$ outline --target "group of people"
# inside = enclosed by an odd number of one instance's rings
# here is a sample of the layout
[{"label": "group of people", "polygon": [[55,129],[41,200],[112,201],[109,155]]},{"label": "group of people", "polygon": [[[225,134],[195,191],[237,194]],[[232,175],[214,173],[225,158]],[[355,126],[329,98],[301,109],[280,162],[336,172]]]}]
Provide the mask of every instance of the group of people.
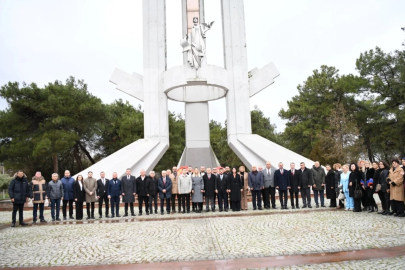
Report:
[{"label": "group of people", "polygon": [[[358,164],[354,163],[342,166],[338,164],[321,166],[317,160],[311,170],[302,162],[297,170],[294,163],[290,163],[290,170],[285,169],[281,161],[276,169],[267,161],[265,168],[252,166],[250,173],[246,172],[244,165],[237,168],[212,168],[174,167],[170,170],[161,171],[161,177],[156,177],[154,170],[147,175],[144,169],[140,171],[140,176],[135,177],[128,168],[123,176],[118,180],[118,174],[114,172],[111,179],[107,179],[103,171],[98,180],[94,178],[92,172],[88,172],[87,179],[79,174],[75,180],[67,169],[60,180],[58,174],[54,173],[51,180],[48,184],[38,171],[29,184],[23,171],[18,171],[9,186],[9,195],[13,203],[12,228],[16,223],[16,213],[19,212],[19,221],[21,226],[28,225],[23,220],[23,206],[31,198],[33,202],[33,225],[37,222],[37,213],[39,208],[39,222],[47,222],[43,215],[45,200],[50,201],[52,221],[60,221],[60,203],[62,202],[63,220],[70,219],[83,220],[83,204],[86,203],[87,219],[95,219],[94,214],[95,202],[98,202],[99,219],[103,217],[103,203],[105,207],[105,217],[120,217],[119,208],[121,200],[125,205],[124,216],[135,216],[134,203],[137,197],[139,210],[138,214],[142,215],[144,206],[146,215],[158,213],[158,196],[160,200],[160,214],[176,213],[176,196],[178,213],[202,212],[205,197],[205,212],[216,211],[216,204],[221,212],[248,210],[247,193],[251,192],[253,210],[276,209],[275,195],[277,190],[282,209],[288,209],[288,192],[292,209],[299,208],[299,193],[302,199],[302,208],[311,208],[311,188],[314,195],[315,207],[325,207],[325,190],[327,199],[330,199],[330,207],[343,208],[355,212],[368,211],[387,215],[404,216],[404,171],[398,159],[393,159],[391,168],[385,161],[371,163],[367,161]],[[382,211],[378,212],[378,208],[373,196],[376,192],[381,199]],[[75,203],[76,217],[73,216],[73,203]],[[401,162],[405,168],[405,157]]]}]

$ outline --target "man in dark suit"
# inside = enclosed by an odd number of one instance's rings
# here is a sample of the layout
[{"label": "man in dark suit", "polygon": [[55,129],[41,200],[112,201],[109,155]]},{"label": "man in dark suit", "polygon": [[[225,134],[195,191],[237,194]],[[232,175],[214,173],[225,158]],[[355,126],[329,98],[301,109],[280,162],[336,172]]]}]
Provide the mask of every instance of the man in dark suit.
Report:
[{"label": "man in dark suit", "polygon": [[299,175],[300,174],[302,185],[300,190],[303,203],[303,207],[301,208],[312,208],[311,203],[310,189],[313,184],[312,174],[311,170],[305,167],[305,163],[301,161],[300,166],[300,170],[298,170]]},{"label": "man in dark suit", "polygon": [[215,197],[216,181],[216,177],[215,175],[211,173],[211,168],[207,168],[207,173],[203,176],[204,186],[204,192],[206,204],[206,212],[209,212],[209,204],[211,204],[211,209],[214,213],[215,211]]},{"label": "man in dark suit", "polygon": [[257,206],[259,210],[263,210],[262,206],[261,201],[262,203],[261,196],[261,191],[264,187],[263,177],[262,173],[257,170],[257,166],[253,164],[252,169],[252,170],[248,175],[248,184],[252,197],[253,210],[256,210],[256,197],[257,199]]},{"label": "man in dark suit", "polygon": [[171,192],[172,184],[171,179],[167,176],[167,172],[166,171],[162,171],[162,176],[158,181],[159,196],[161,201],[161,208],[160,206],[162,216],[164,213],[164,202],[166,199],[166,208],[167,214],[170,214],[170,210]]},{"label": "man in dark suit", "polygon": [[280,170],[276,170],[274,178],[275,182],[276,188],[279,192],[279,197],[281,205],[281,209],[288,209],[287,207],[287,203],[288,197],[287,190],[291,188],[290,182],[289,173],[288,171],[284,170],[282,161],[278,165]]},{"label": "man in dark suit", "polygon": [[[290,166],[291,170],[289,172],[290,184],[291,182],[290,197],[291,205],[292,209],[296,209],[295,208],[299,209],[298,194],[301,188],[302,183],[301,178],[301,176],[295,168],[295,164],[291,162]],[[294,205],[294,196],[295,198],[295,206]]]},{"label": "man in dark suit", "polygon": [[153,214],[152,202],[154,202],[155,214],[157,214],[157,198],[159,194],[158,185],[158,180],[155,176],[155,172],[153,171],[151,171],[148,176],[146,182],[146,187],[148,199],[149,209],[151,214]]},{"label": "man in dark suit", "polygon": [[117,173],[115,172],[113,173],[113,177],[109,182],[107,195],[108,193],[108,199],[110,199],[111,203],[111,217],[114,218],[116,213],[116,217],[120,217],[119,212],[119,207],[121,195],[121,182],[117,177]]},{"label": "man in dark suit", "polygon": [[125,203],[125,212],[124,216],[127,217],[128,215],[128,205],[129,203],[131,214],[131,216],[135,216],[134,209],[134,205],[136,193],[136,181],[135,176],[131,175],[131,169],[128,168],[126,171],[126,175],[122,177],[121,182],[121,190],[123,198],[123,202]]},{"label": "man in dark suit", "polygon": [[138,196],[138,202],[139,214],[141,217],[142,213],[142,205],[144,202],[145,206],[146,214],[149,215],[149,211],[148,209],[149,203],[148,201],[146,181],[147,178],[146,173],[144,169],[143,168],[140,172],[140,176],[136,179],[136,193]]},{"label": "man in dark suit", "polygon": [[109,205],[108,192],[108,188],[109,180],[105,178],[105,173],[101,171],[100,176],[101,177],[98,181],[97,179],[97,187],[96,192],[98,200],[99,210],[99,217],[102,218],[102,212],[103,200],[105,203],[105,211],[107,219],[109,217],[108,212],[109,214]]},{"label": "man in dark suit", "polygon": [[219,213],[225,210],[225,212],[228,212],[228,194],[230,189],[230,185],[228,175],[224,174],[224,169],[220,167],[220,173],[217,178],[216,185],[216,192],[218,196]]}]

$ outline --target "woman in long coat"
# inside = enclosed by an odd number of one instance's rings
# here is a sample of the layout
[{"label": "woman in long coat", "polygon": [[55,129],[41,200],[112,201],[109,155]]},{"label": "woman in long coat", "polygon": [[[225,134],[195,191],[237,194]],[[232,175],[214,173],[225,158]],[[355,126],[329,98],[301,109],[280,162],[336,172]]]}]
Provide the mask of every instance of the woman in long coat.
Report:
[{"label": "woman in long coat", "polygon": [[236,168],[232,168],[232,174],[228,175],[230,183],[230,202],[232,211],[240,211],[241,207],[241,197],[242,199],[241,192],[243,191],[244,183],[244,178],[236,172]]},{"label": "woman in long coat", "polygon": [[83,218],[83,204],[86,200],[86,194],[85,190],[83,186],[83,179],[82,175],[78,175],[75,182],[73,186],[74,192],[75,201],[76,209],[76,220],[82,220]]},{"label": "woman in long coat", "polygon": [[204,190],[204,182],[202,176],[201,176],[199,171],[198,168],[195,168],[194,172],[192,175],[192,201],[193,203],[197,203],[197,208],[196,212],[199,213],[203,212],[202,211],[203,195],[202,191]]},{"label": "woman in long coat", "polygon": [[356,189],[359,190],[363,190],[362,186],[361,188],[362,173],[358,168],[357,164],[353,163],[351,164],[350,165],[350,173],[351,171],[349,178],[349,196],[354,198],[354,208],[353,212],[360,212],[362,211],[361,206],[362,199],[360,198],[355,198],[354,196],[354,192]]},{"label": "woman in long coat", "polygon": [[239,169],[239,173],[240,177],[243,182],[243,189],[241,192],[241,210],[248,210],[247,196],[248,190],[248,174],[249,173],[245,172],[245,168],[244,166],[240,166]]},{"label": "woman in long coat", "polygon": [[404,173],[403,169],[398,165],[400,165],[399,160],[393,158],[392,163],[392,167],[389,172],[389,176],[390,192],[390,199],[392,211],[388,214],[393,216],[403,217],[405,216],[404,211],[404,190],[403,181],[404,181],[403,177]]},{"label": "woman in long coat", "polygon": [[381,185],[381,190],[377,191],[381,202],[382,207],[382,211],[377,213],[384,215],[388,215],[390,213],[389,208],[390,210],[390,196],[389,191],[390,187],[387,181],[389,174],[390,167],[386,161],[383,160],[379,162],[379,167],[381,171],[379,176],[378,183],[376,183]]},{"label": "woman in long coat", "polygon": [[325,177],[326,191],[326,195],[327,199],[330,199],[330,207],[336,207],[336,201],[335,182],[335,174],[331,168],[331,167],[328,163],[325,167],[327,171],[327,175]]}]

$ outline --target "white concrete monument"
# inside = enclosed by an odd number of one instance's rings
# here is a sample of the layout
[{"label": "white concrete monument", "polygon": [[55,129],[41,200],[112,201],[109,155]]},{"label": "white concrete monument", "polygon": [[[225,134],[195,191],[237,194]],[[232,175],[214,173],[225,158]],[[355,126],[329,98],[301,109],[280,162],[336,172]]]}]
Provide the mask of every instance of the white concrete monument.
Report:
[{"label": "white concrete monument", "polygon": [[186,146],[178,165],[185,165],[213,167],[219,164],[210,146],[209,129],[208,101],[226,97],[228,144],[246,166],[263,165],[269,161],[275,166],[282,161],[288,169],[289,162],[305,162],[307,166],[312,166],[312,161],[272,142],[258,135],[252,134],[249,98],[271,85],[279,74],[274,64],[270,63],[260,69],[255,68],[248,73],[244,11],[243,0],[221,0],[223,34],[224,68],[207,64],[206,59],[209,54],[205,49],[205,43],[209,36],[206,32],[212,27],[213,22],[206,24],[204,20],[204,0],[182,0],[183,22],[183,38],[179,43],[183,48],[184,57],[183,66],[166,69],[166,41],[165,0],[143,0],[143,76],[136,73],[129,74],[116,68],[110,80],[120,90],[144,102],[144,130],[145,138],[134,142],[88,168],[79,174],[85,174],[90,170],[97,174],[103,170],[109,177],[114,171],[122,176],[127,168],[131,168],[136,176],[141,169],[152,170],[169,147],[167,99],[185,102]]}]

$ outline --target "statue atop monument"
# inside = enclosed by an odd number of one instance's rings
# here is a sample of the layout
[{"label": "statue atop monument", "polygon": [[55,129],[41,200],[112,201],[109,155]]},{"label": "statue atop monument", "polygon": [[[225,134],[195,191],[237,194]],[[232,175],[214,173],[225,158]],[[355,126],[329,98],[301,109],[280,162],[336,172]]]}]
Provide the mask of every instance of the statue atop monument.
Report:
[{"label": "statue atop monument", "polygon": [[201,63],[202,59],[205,55],[206,46],[205,43],[205,37],[206,39],[205,33],[210,30],[212,25],[213,25],[214,21],[207,24],[206,23],[198,24],[198,17],[193,17],[193,26],[189,34],[186,35],[185,38],[180,40],[180,44],[183,48],[183,52],[187,52],[187,60],[191,66],[197,70],[201,67]]}]

